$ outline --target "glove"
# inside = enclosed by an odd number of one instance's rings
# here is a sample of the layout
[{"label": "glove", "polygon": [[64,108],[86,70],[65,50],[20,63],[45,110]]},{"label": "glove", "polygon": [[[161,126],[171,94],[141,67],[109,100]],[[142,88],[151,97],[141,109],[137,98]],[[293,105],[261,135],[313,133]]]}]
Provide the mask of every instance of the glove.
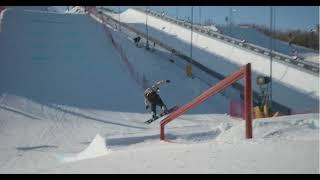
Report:
[{"label": "glove", "polygon": [[170,83],[170,80],[166,80],[166,83]]},{"label": "glove", "polygon": [[149,105],[146,105],[146,109],[150,108],[149,107]]}]

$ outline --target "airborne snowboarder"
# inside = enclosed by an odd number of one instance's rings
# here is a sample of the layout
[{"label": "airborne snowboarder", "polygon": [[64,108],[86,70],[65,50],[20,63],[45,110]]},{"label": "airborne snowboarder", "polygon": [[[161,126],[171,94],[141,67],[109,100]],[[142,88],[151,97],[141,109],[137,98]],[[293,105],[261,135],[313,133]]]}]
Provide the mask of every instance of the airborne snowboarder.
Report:
[{"label": "airborne snowboarder", "polygon": [[160,114],[167,113],[167,108],[165,104],[163,102],[161,98],[158,93],[159,91],[159,86],[162,84],[166,83],[170,83],[170,80],[163,80],[159,81],[154,85],[151,87],[147,88],[144,92],[144,100],[146,108],[147,109],[151,108],[152,114],[152,118],[155,119],[157,118],[156,109],[156,107],[157,105],[161,107],[162,111]]}]

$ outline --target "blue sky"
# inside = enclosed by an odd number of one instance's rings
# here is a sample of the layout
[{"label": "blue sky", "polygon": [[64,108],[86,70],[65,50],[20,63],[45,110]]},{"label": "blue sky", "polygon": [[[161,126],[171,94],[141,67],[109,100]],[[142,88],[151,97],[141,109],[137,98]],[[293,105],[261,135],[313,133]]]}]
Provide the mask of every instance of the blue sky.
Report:
[{"label": "blue sky", "polygon": [[[253,23],[261,25],[265,25],[270,26],[270,6],[199,6],[194,6],[193,10],[194,18],[194,22],[204,22],[205,19],[211,19],[217,24],[226,24],[225,19],[226,16],[230,16],[230,12],[232,11],[232,21],[237,24],[242,23]],[[293,29],[310,30],[311,28],[315,28],[315,24],[319,24],[319,6],[274,6],[273,10],[275,18],[274,21],[276,29],[286,30],[287,29]],[[149,6],[151,9],[160,11],[165,10],[170,16],[177,16],[181,18],[191,16],[191,6]],[[121,7],[123,10],[127,7]]]}]

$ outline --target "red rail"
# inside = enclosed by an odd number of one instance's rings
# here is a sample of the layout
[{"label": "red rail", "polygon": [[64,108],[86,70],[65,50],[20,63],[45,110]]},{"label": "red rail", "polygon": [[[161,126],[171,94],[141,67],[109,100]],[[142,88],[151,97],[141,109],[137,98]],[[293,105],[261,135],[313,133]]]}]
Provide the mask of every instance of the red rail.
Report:
[{"label": "red rail", "polygon": [[181,115],[197,106],[203,102],[211,96],[212,96],[218,93],[234,83],[242,78],[244,78],[244,94],[245,98],[244,103],[245,103],[244,108],[244,117],[246,121],[246,138],[252,138],[252,98],[251,75],[251,65],[249,62],[248,64],[242,67],[237,71],[227,77],[210,88],[194,99],[177,110],[161,121],[160,126],[160,139],[163,140],[165,139],[164,129],[165,125]]}]

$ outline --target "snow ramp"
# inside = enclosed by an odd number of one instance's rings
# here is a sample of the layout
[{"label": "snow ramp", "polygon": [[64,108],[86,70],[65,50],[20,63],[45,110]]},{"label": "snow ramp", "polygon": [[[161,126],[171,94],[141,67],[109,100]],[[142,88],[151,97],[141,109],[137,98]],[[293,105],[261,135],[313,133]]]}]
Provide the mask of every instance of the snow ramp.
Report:
[{"label": "snow ramp", "polygon": [[67,156],[63,158],[62,159],[63,162],[72,162],[87,159],[93,158],[106,155],[111,152],[108,148],[107,148],[105,139],[99,134],[97,134],[91,142],[89,146],[85,149],[79,153],[72,155]]}]

